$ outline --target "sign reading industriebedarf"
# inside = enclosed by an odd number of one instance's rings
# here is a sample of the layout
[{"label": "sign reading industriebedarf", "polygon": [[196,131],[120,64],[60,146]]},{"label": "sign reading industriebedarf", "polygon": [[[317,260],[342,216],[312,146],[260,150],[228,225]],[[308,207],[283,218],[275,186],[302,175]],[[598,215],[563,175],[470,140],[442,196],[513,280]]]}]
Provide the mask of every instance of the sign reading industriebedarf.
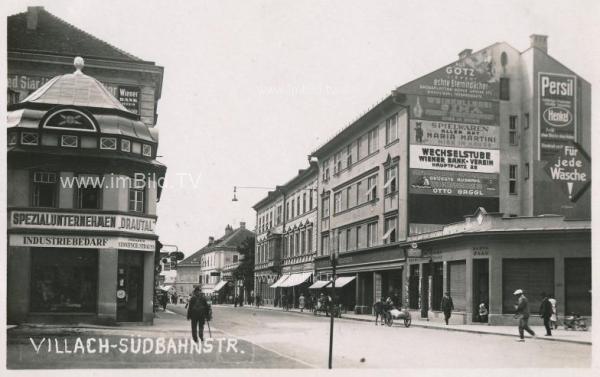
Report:
[{"label": "sign reading industriebedarf", "polygon": [[560,153],[556,154],[554,160],[549,161],[546,167],[546,171],[553,181],[562,186],[563,190],[568,196],[569,200],[575,202],[591,184],[591,162],[587,154],[576,144],[572,142],[563,146]]},{"label": "sign reading industriebedarf", "polygon": [[577,122],[576,109],[576,76],[570,75],[547,73],[540,72],[538,75],[539,118],[540,154],[540,159],[547,160],[562,150],[564,146],[575,139]]}]

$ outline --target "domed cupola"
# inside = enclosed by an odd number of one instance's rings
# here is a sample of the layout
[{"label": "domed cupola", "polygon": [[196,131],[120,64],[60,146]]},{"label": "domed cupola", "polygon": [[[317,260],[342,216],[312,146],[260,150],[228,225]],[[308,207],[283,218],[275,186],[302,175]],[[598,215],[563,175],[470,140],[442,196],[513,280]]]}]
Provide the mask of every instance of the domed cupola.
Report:
[{"label": "domed cupola", "polygon": [[74,59],[75,72],[55,77],[19,103],[9,106],[7,117],[9,151],[13,149],[35,147],[62,148],[81,151],[124,154],[128,157],[150,159],[155,158],[158,139],[158,130],[149,127],[141,121],[139,116],[129,111],[96,79],[83,73],[84,61],[80,56]]}]

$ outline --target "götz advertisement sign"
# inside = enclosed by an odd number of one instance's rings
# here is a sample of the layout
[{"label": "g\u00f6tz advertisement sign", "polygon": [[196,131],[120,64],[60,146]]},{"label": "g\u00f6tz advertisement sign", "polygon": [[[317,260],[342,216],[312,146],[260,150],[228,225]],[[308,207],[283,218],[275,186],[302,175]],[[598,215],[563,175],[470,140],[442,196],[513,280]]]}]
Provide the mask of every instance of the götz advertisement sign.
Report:
[{"label": "g\u00f6tz advertisement sign", "polygon": [[434,121],[418,120],[410,120],[410,132],[411,144],[460,147],[499,149],[499,127],[495,126]]},{"label": "g\u00f6tz advertisement sign", "polygon": [[547,73],[540,72],[538,75],[538,85],[539,111],[538,115],[540,126],[540,159],[546,159],[561,151],[563,147],[571,141],[575,140],[576,126],[576,76],[572,75],[568,75]]}]

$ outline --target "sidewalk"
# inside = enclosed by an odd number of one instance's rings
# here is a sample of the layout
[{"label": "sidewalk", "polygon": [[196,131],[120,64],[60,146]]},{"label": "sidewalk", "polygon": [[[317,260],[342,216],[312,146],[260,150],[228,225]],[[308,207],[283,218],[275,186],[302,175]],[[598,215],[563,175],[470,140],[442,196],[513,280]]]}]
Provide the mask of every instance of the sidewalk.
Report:
[{"label": "sidewalk", "polygon": [[[483,324],[462,324],[458,325],[454,324],[447,325],[437,322],[424,320],[417,318],[413,315],[411,326],[438,330],[455,331],[479,334],[488,334],[505,336],[518,337],[518,331],[516,321],[514,326],[491,326]],[[557,330],[553,330],[551,337],[544,336],[545,330],[543,326],[531,326],[535,332],[538,340],[566,342],[590,345],[592,344],[592,335],[591,328],[586,331],[582,331],[564,330],[561,326]],[[342,314],[342,319],[367,322],[372,322],[374,325],[375,317],[372,315],[360,315],[349,312]],[[282,311],[280,307],[262,306],[258,308],[246,305],[238,309],[269,310]],[[288,313],[292,313],[302,315],[313,315],[312,311],[305,310],[302,314],[299,309],[290,309]],[[400,327],[404,328],[404,324],[399,321],[395,321],[393,327]],[[228,307],[233,305],[214,305]],[[526,333],[526,338],[530,336]],[[325,314],[319,314],[321,317]]]}]

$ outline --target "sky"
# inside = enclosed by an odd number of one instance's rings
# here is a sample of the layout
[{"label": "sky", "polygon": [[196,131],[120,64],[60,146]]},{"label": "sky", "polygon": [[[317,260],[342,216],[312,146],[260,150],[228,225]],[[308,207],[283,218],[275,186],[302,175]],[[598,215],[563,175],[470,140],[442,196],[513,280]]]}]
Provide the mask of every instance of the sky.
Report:
[{"label": "sky", "polygon": [[[390,93],[394,88],[456,60],[459,52],[468,47],[475,51],[504,40],[522,52],[529,47],[529,36],[534,33],[548,35],[549,54],[590,82],[593,88],[600,88],[600,52],[597,39],[600,34],[600,1],[466,1],[179,1],[123,1],[7,0],[3,5],[6,15],[24,12],[28,5],[42,5],[49,12],[101,39],[142,59],[155,62],[165,68],[162,95],[158,105],[159,161],[167,165],[167,184],[158,206],[158,233],[163,243],[174,244],[188,255],[206,244],[209,236],[221,237],[227,224],[237,227],[242,220],[252,229],[255,223],[253,205],[267,194],[265,189],[239,189],[237,202],[231,202],[233,186],[273,187],[289,181],[299,170],[308,166],[307,155]],[[593,97],[593,124],[597,122],[600,102],[597,95]]]}]

